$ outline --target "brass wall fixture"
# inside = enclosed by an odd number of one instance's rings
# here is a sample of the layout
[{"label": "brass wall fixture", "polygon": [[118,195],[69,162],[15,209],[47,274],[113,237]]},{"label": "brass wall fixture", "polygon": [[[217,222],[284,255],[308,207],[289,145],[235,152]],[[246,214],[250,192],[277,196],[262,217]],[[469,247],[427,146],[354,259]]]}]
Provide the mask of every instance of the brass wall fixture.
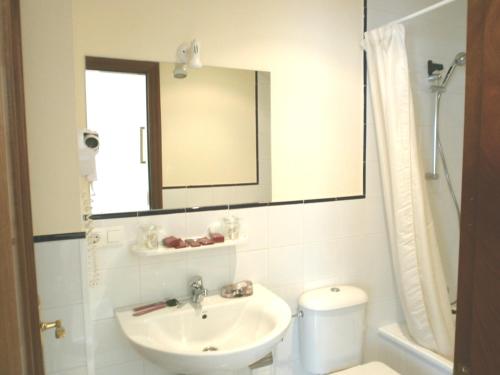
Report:
[{"label": "brass wall fixture", "polygon": [[66,333],[65,329],[62,325],[62,321],[61,320],[57,320],[53,322],[41,322],[40,324],[40,328],[41,332],[44,332],[51,329],[55,329],[55,339],[59,339],[64,337]]}]

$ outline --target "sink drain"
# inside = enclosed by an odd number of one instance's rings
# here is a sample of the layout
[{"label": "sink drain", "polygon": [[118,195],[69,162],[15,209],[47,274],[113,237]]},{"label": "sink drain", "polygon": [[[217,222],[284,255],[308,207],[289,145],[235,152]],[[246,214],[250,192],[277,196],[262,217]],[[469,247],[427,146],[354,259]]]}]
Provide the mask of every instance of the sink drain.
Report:
[{"label": "sink drain", "polygon": [[218,349],[218,348],[213,346],[209,346],[207,347],[206,347],[201,351],[206,352],[210,352],[217,351]]}]

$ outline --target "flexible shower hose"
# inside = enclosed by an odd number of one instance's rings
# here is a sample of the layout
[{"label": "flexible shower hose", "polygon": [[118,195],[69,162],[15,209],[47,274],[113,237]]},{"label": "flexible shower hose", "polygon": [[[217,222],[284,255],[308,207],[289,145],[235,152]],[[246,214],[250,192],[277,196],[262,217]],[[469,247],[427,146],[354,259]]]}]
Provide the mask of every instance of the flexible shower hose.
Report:
[{"label": "flexible shower hose", "polygon": [[458,202],[451,180],[445,155],[443,147],[441,143],[439,135],[439,130],[438,133],[437,138],[438,144],[438,148],[440,156],[443,166],[443,170],[444,170],[448,188],[452,197],[455,208],[456,209],[457,217],[458,222],[460,223],[460,208]]}]

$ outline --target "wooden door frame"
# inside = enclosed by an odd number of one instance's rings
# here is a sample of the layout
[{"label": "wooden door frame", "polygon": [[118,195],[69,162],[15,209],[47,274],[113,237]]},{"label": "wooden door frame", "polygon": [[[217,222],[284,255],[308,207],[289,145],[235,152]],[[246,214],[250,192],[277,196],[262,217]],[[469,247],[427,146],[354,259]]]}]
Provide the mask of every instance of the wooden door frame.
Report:
[{"label": "wooden door frame", "polygon": [[466,93],[462,192],[457,319],[454,375],[493,375],[498,373],[500,366],[500,356],[497,351],[500,346],[500,237],[499,232],[500,220],[500,110],[498,103],[500,96],[500,33],[498,25],[500,14],[500,0],[468,0]]},{"label": "wooden door frame", "polygon": [[163,184],[162,173],[162,149],[161,126],[160,76],[159,63],[155,62],[109,58],[86,56],[86,69],[113,72],[122,72],[140,74],[146,75],[147,95],[148,156],[149,178],[149,197],[150,209],[163,209],[162,188]]},{"label": "wooden door frame", "polygon": [[39,325],[38,299],[34,253],[28,163],[22,60],[20,14],[19,0],[0,0],[0,22],[1,26],[0,57],[0,232],[0,331],[0,373],[11,375],[25,374],[44,375],[44,368]]}]

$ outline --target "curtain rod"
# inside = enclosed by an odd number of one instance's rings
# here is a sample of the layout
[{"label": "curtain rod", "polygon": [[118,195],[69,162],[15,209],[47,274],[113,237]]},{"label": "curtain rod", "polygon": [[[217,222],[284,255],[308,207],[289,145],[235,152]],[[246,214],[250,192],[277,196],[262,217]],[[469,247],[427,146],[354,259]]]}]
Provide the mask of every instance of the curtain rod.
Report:
[{"label": "curtain rod", "polygon": [[394,21],[387,23],[382,26],[381,27],[394,24],[402,23],[432,11],[441,7],[445,5],[447,5],[457,0],[444,0],[437,3],[420,10],[409,15]]}]

